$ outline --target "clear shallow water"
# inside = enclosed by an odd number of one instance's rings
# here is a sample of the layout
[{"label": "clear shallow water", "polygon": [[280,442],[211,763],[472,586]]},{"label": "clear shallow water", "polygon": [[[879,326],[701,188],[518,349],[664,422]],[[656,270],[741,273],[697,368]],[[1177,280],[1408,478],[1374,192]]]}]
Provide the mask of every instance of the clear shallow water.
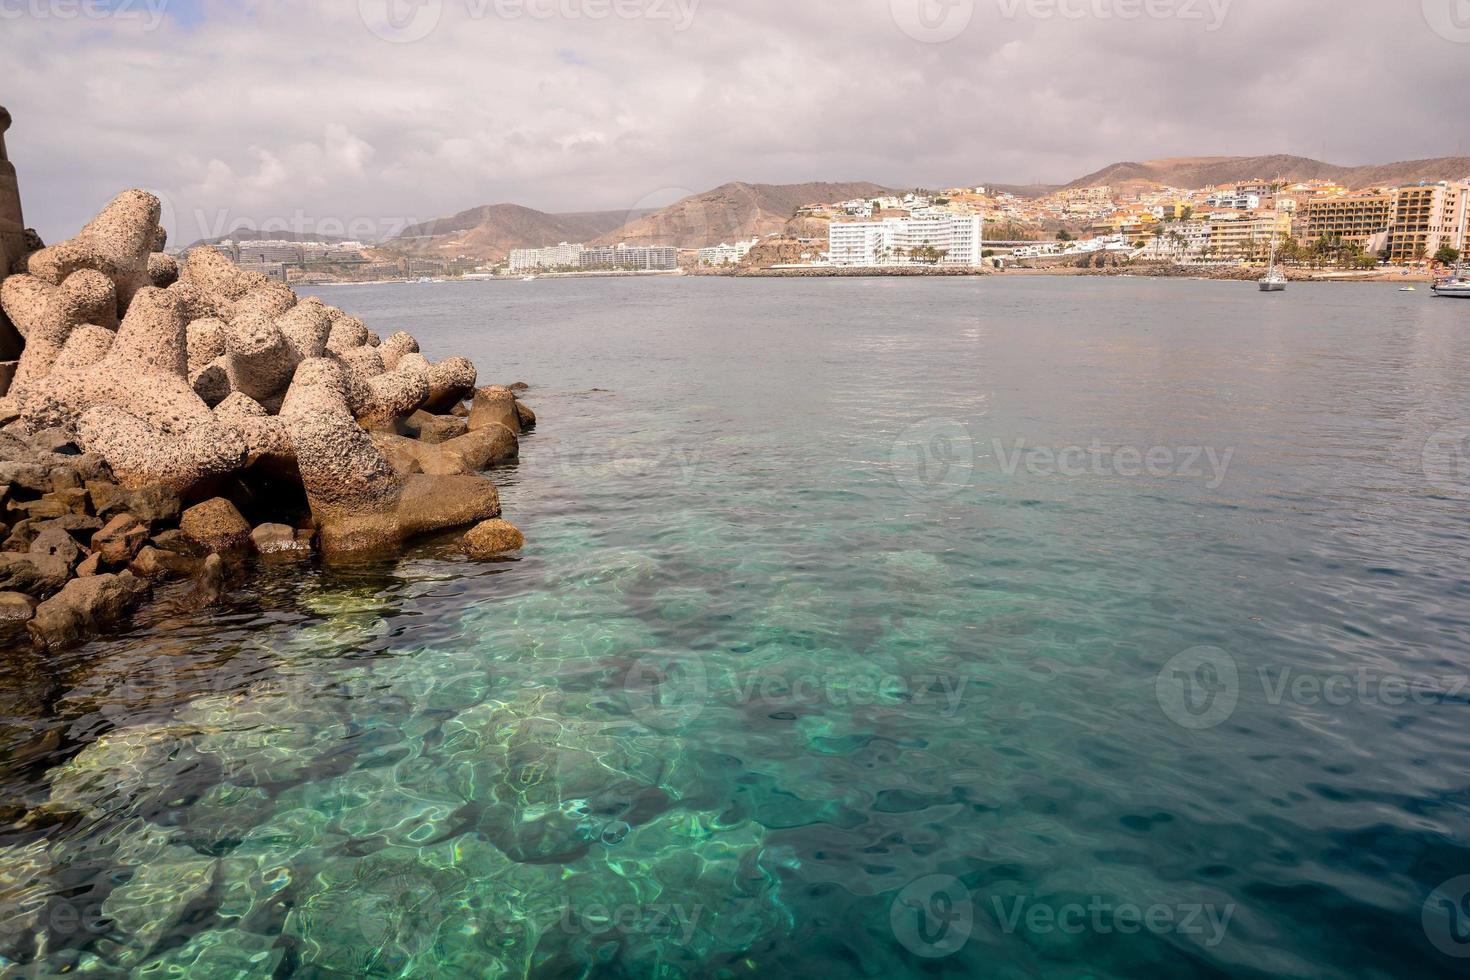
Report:
[{"label": "clear shallow water", "polygon": [[434,357],[469,353],[487,381],[526,380],[542,425],[496,482],[530,545],[518,562],[467,566],[433,541],[395,565],[264,572],[204,622],[152,612],[132,635],[45,662],[14,652],[4,679],[3,949],[18,975],[259,976],[1453,976],[1462,969],[1470,800],[1470,587],[1464,575],[1470,493],[1455,467],[1469,410],[1470,307],[1379,286],[1303,286],[1266,298],[1246,284],[1129,280],[759,281],[665,279],[344,287],[321,292],[383,332],[410,328]]}]

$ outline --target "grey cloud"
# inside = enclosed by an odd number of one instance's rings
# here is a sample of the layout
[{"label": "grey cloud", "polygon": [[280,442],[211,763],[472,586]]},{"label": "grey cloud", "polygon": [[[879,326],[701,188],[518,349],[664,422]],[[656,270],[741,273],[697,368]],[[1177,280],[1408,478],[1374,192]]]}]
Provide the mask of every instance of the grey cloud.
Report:
[{"label": "grey cloud", "polygon": [[[1352,164],[1452,154],[1469,46],[1437,33],[1417,0],[969,0],[521,0],[429,0],[433,30],[359,17],[358,10],[407,0],[311,4],[204,0],[199,18],[77,20],[14,13],[47,8],[47,0],[27,0],[0,11],[0,56],[8,71],[2,99],[16,116],[9,146],[22,178],[29,220],[49,238],[63,237],[124,185],[146,185],[167,197],[176,241],[229,229],[233,223],[347,227],[389,234],[398,225],[501,200],[552,210],[626,209],[664,188],[704,189],[729,180],[867,179],[901,186],[1069,179],[1116,160],[1187,155],[1292,152]],[[954,10],[968,17],[950,39],[931,44],[913,35],[951,30]]]}]

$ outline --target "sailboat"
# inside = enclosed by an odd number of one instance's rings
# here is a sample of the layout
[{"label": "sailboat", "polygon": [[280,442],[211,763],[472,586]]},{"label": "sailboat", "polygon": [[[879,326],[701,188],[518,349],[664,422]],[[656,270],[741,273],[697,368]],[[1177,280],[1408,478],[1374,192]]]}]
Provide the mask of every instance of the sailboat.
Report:
[{"label": "sailboat", "polygon": [[1259,287],[1262,292],[1284,292],[1289,282],[1283,270],[1278,269],[1276,263],[1278,234],[1273,228],[1270,256],[1270,261],[1267,273],[1259,282]]}]

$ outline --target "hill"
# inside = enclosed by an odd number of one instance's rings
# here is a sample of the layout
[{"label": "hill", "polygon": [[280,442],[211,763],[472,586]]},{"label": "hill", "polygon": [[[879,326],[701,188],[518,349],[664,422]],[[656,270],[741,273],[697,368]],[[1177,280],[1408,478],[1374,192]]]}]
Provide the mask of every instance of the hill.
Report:
[{"label": "hill", "polygon": [[180,251],[186,251],[202,245],[215,245],[227,240],[238,242],[265,241],[279,241],[300,243],[339,244],[348,240],[344,237],[312,233],[300,233],[284,231],[237,229],[222,237],[200,239],[190,244]]},{"label": "hill", "polygon": [[455,256],[463,254],[487,260],[503,260],[513,248],[542,247],[565,242],[577,243],[592,240],[628,221],[630,213],[623,211],[561,213],[552,214],[513,204],[497,204],[477,207],[452,216],[409,227],[388,244],[395,249],[421,255]]},{"label": "hill", "polygon": [[649,215],[638,217],[598,238],[600,244],[671,244],[683,248],[696,248],[781,232],[798,208],[804,205],[875,196],[890,193],[890,189],[868,182],[819,182],[775,185],[732,182],[703,193],[688,197]]},{"label": "hill", "polygon": [[1426,180],[1460,179],[1470,174],[1470,157],[1451,157],[1355,167],[1340,166],[1308,158],[1288,155],[1268,155],[1248,157],[1204,157],[1174,158],[1143,162],[1122,162],[1113,164],[1066,185],[1068,190],[1099,186],[1123,187],[1146,184],[1190,188],[1198,188],[1259,178],[1295,181],[1316,179],[1336,181],[1352,189],[1380,184],[1395,184]]}]

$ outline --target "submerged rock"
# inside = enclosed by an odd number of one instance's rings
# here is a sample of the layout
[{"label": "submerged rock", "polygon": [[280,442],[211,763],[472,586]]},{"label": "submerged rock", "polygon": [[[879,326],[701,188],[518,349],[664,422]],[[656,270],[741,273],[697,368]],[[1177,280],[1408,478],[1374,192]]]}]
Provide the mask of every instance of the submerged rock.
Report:
[{"label": "submerged rock", "polygon": [[525,547],[525,539],[522,533],[510,523],[502,519],[496,519],[483,522],[466,533],[461,543],[463,550],[474,559],[486,559],[507,553],[520,550]]},{"label": "submerged rock", "polygon": [[257,527],[250,533],[250,538],[257,553],[268,556],[273,555],[293,555],[302,556],[309,555],[312,551],[313,532],[302,530],[279,524],[265,524]]},{"label": "submerged rock", "polygon": [[54,650],[73,644],[90,635],[112,630],[124,623],[133,610],[151,592],[148,584],[127,571],[117,575],[105,574],[72,580],[57,594],[40,605],[28,628],[35,642],[44,649]]}]

